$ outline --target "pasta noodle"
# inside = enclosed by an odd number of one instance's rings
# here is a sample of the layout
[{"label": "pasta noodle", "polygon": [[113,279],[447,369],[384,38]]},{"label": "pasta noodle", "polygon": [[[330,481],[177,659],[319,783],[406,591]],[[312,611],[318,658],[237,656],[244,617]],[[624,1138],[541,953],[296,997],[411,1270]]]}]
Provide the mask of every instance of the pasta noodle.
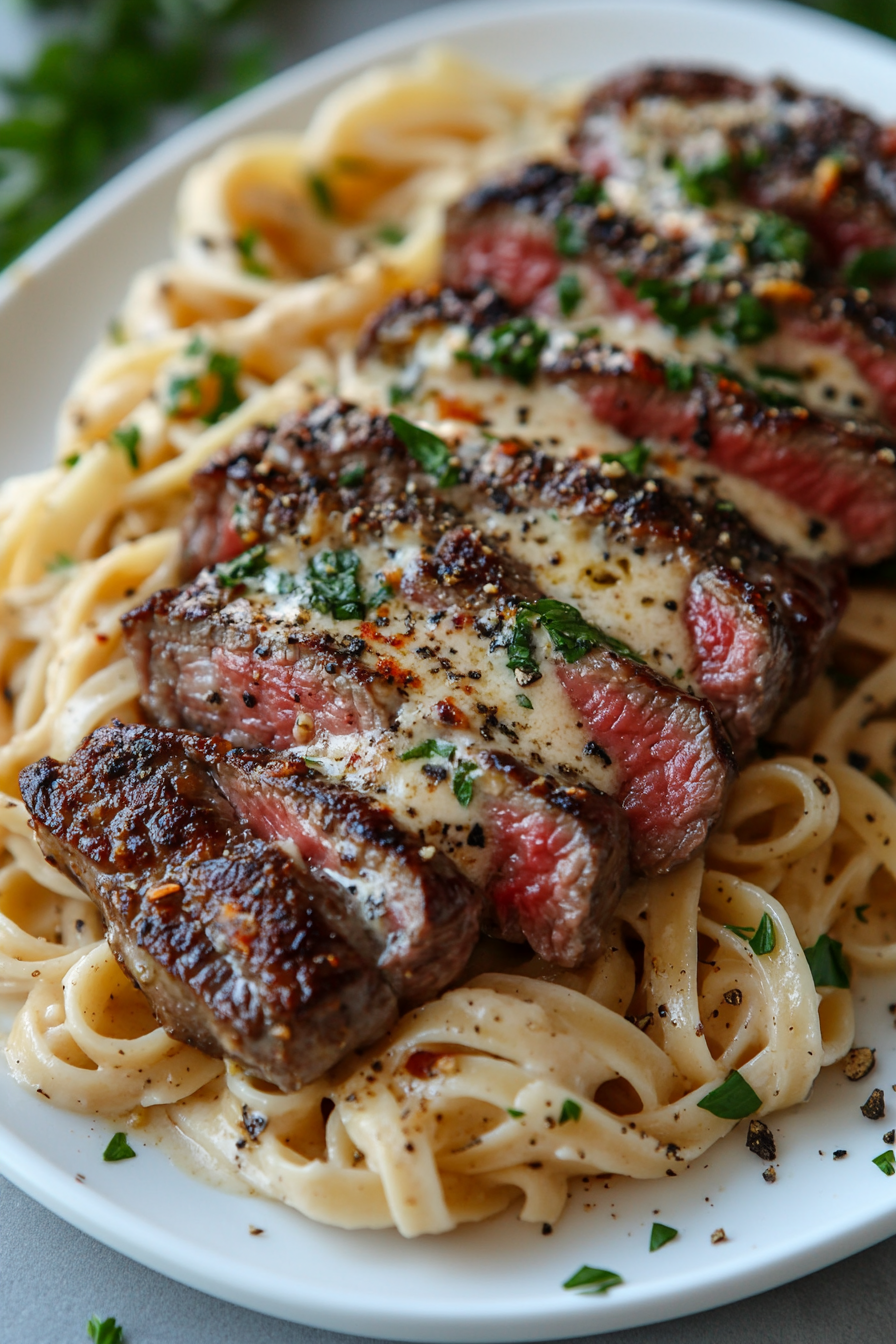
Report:
[{"label": "pasta noodle", "polygon": [[[405,1015],[386,1039],[294,1094],[283,1095],[165,1035],[107,948],[95,907],[65,878],[44,863],[17,792],[18,771],[45,753],[64,758],[99,723],[138,719],[136,679],[120,645],[120,614],[176,577],[179,524],[193,471],[244,427],[305,405],[337,386],[339,352],[384,299],[437,275],[445,205],[491,167],[557,147],[571,111],[569,91],[538,93],[498,79],[446,52],[432,51],[406,67],[372,72],[325,100],[306,132],[239,141],[193,170],[180,194],[173,259],[136,277],[110,339],[88,359],[62,409],[55,467],[8,482],[0,492],[0,677],[8,695],[0,701],[0,988],[22,1000],[5,1051],[15,1077],[57,1106],[141,1122],[158,1107],[216,1162],[242,1176],[252,1189],[338,1227],[394,1227],[410,1237],[490,1216],[521,1198],[521,1218],[550,1225],[562,1214],[570,1179],[604,1172],[659,1179],[695,1159],[732,1126],[698,1104],[736,1068],[762,1100],[761,1115],[805,1101],[821,1068],[842,1057],[853,1042],[853,998],[848,988],[816,988],[803,950],[829,931],[859,972],[896,968],[896,803],[869,772],[891,770],[896,742],[896,594],[857,591],[839,633],[838,662],[863,675],[847,694],[824,676],[771,734],[784,752],[744,769],[703,859],[629,888],[596,965],[571,973],[500,950],[462,986]],[[737,928],[756,929],[767,915],[777,935],[773,952],[758,956]],[[129,431],[139,430],[139,461],[131,461]]]}]

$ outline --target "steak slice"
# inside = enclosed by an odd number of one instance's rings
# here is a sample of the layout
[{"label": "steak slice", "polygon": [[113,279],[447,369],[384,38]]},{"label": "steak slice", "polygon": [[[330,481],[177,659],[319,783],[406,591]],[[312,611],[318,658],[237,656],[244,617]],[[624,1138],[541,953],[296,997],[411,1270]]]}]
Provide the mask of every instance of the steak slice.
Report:
[{"label": "steak slice", "polygon": [[[160,705],[184,726],[201,727],[194,715],[207,713],[203,702],[183,698],[181,660],[194,607],[203,609],[202,640],[217,678],[231,675],[215,650],[237,629],[245,631],[244,647],[262,650],[250,679],[260,712],[240,725],[241,737],[272,745],[271,719],[264,711],[269,648],[279,648],[298,628],[305,643],[324,637],[344,654],[339,675],[358,685],[373,673],[390,685],[398,700],[393,719],[359,731],[374,744],[374,756],[395,758],[447,725],[457,731],[457,765],[474,762],[473,743],[502,737],[520,764],[612,793],[628,814],[634,866],[652,871],[682,862],[701,844],[723,805],[732,769],[730,750],[710,705],[666,681],[562,602],[539,606],[545,597],[528,572],[479,529],[465,524],[453,506],[420,488],[415,476],[402,494],[387,501],[372,500],[357,486],[352,509],[342,515],[323,492],[294,532],[266,542],[266,572],[248,576],[241,589],[222,587],[215,571],[206,571],[194,585],[125,619],[127,639],[136,649],[148,713]],[[379,587],[374,620],[369,610],[341,620],[315,610],[307,583],[316,555],[355,566],[359,595]],[[326,716],[313,713],[308,748],[312,754],[351,755],[350,744],[340,748]],[[208,713],[236,701],[233,688],[213,682],[207,692],[219,697]],[[581,638],[565,645],[556,621],[577,627]],[[408,787],[397,778],[389,788],[390,806]],[[374,416],[376,442],[393,431]],[[430,763],[428,769],[447,780],[448,766]],[[267,524],[259,512],[255,531],[268,538]],[[651,810],[653,800],[665,793],[668,806]],[[314,531],[315,545],[305,547],[300,539]],[[249,501],[244,510],[256,518],[256,503]],[[269,501],[275,517],[282,517],[279,503]]]},{"label": "steak slice", "polygon": [[316,908],[322,881],[299,871],[281,849],[253,835],[217,788],[203,748],[194,752],[184,737],[140,726],[115,724],[95,731],[66,764],[46,758],[20,772],[21,791],[45,855],[90,894],[102,912],[112,951],[146,994],[156,1015],[169,1034],[211,1054],[236,1059],[252,1073],[288,1091],[318,1076],[351,1050],[368,1044],[388,1028],[398,1012],[394,995],[382,977],[328,925]]},{"label": "steak slice", "polygon": [[[638,341],[658,353],[672,353],[682,342],[699,340],[704,357],[727,360],[733,351],[745,374],[781,363],[780,349],[800,379],[824,351],[834,352],[850,364],[867,411],[892,428],[896,423],[896,314],[886,287],[875,295],[866,288],[852,289],[805,257],[809,239],[785,235],[789,222],[753,211],[734,218],[691,208],[693,228],[663,228],[663,218],[678,217],[667,209],[660,219],[633,215],[608,199],[594,200],[595,182],[552,163],[536,163],[507,178],[480,186],[449,210],[442,278],[453,288],[492,286],[511,303],[556,321],[561,315],[561,276],[574,280],[578,295],[573,314],[577,322],[608,322],[618,343],[630,344],[624,333],[633,321],[638,324]],[[804,386],[822,411],[831,385],[813,391],[812,374]]]},{"label": "steak slice", "polygon": [[600,179],[613,174],[629,180],[652,180],[657,191],[666,176],[678,179],[686,203],[736,199],[796,219],[813,233],[822,260],[837,268],[864,250],[896,245],[896,131],[830,96],[804,92],[783,78],[752,84],[724,72],[668,67],[648,67],[627,72],[595,89],[587,99],[570,144],[583,168]]},{"label": "steak slice", "polygon": [[398,825],[390,809],[340,783],[331,781],[312,770],[301,757],[258,749],[223,749],[219,739],[187,739],[195,755],[205,754],[212,765],[215,783],[253,834],[287,848],[301,871],[306,869],[326,884],[315,895],[316,910],[353,948],[375,964],[400,1000],[422,1002],[432,998],[460,974],[470,955],[479,930],[480,898],[451,862],[439,852],[427,858],[417,836]]}]

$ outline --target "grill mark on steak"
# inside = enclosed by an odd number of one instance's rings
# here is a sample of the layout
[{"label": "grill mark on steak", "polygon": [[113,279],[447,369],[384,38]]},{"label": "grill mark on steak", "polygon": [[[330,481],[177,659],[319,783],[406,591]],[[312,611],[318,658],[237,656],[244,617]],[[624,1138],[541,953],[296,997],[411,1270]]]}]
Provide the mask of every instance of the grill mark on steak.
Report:
[{"label": "grill mark on steak", "polygon": [[[520,721],[513,679],[501,660],[519,600],[536,601],[543,594],[524,569],[478,529],[464,523],[451,505],[417,489],[387,501],[367,500],[359,488],[353,508],[338,522],[323,493],[317,498],[315,517],[329,519],[330,533],[318,533],[318,545],[371,547],[368,570],[388,571],[390,553],[404,556],[397,589],[411,628],[406,635],[388,636],[369,621],[359,623],[345,638],[346,659],[357,666],[356,680],[383,664],[376,642],[384,639],[393,650],[390,664],[403,709],[394,716],[393,730],[403,713],[428,716],[440,666],[449,691],[457,687],[464,719],[479,722],[480,736],[508,735],[522,760],[560,760],[575,779],[608,788],[603,759],[613,762],[613,787],[630,817],[634,865],[651,871],[682,862],[701,842],[720,813],[731,774],[731,754],[711,707],[609,647],[596,648],[573,666],[544,650],[542,695],[561,689],[555,712],[577,721],[566,754],[547,743],[548,758],[541,744],[546,725]],[[173,599],[137,614],[160,654],[148,674],[145,656],[140,663],[147,688],[144,703],[151,714],[159,702],[182,715],[179,660],[187,637],[180,627],[192,604],[208,600],[209,619],[202,624],[202,641],[230,638],[216,627],[223,615],[235,629],[266,627],[266,639],[276,647],[292,617],[280,617],[273,606],[220,591],[211,572]],[[429,612],[436,614],[441,641],[459,645],[434,656],[428,627],[425,646],[416,630]],[[655,755],[641,747],[635,725],[640,715],[660,747]],[[513,706],[500,713],[464,700],[475,693],[485,700],[502,698]],[[639,799],[656,796],[668,788],[667,806],[651,817]],[[238,730],[265,744],[272,742],[267,727],[254,722]],[[602,748],[602,759],[582,751],[590,743]],[[168,681],[164,696],[151,680],[158,675]],[[385,721],[376,724],[378,744],[384,743]],[[135,622],[126,617],[126,636],[131,644]],[[315,618],[316,633],[334,623]],[[471,686],[464,667],[479,669]],[[392,432],[381,421],[376,435]],[[681,769],[670,758],[679,753]]]},{"label": "grill mark on steak", "polygon": [[350,1050],[368,1044],[389,1027],[398,1010],[386,981],[329,927],[314,907],[322,879],[300,874],[281,849],[253,836],[218,790],[206,762],[207,748],[191,751],[184,737],[140,726],[116,724],[95,730],[66,764],[46,758],[21,771],[20,786],[43,851],[91,895],[101,910],[112,951],[146,994],[159,1021],[171,1035],[211,1054],[228,1056],[274,1085],[289,1091],[318,1076]]}]

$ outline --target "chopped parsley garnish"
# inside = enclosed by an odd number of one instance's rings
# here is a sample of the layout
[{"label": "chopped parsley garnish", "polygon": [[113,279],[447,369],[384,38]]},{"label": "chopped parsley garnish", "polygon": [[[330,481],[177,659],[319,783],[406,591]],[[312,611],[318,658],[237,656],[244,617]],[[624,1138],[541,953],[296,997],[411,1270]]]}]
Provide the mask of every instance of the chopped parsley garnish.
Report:
[{"label": "chopped parsley garnish", "polygon": [[360,561],[356,553],[348,549],[335,551],[323,551],[311,560],[308,570],[308,580],[311,593],[311,605],[320,612],[330,614],[337,620],[356,620],[364,618],[366,606],[358,580]]},{"label": "chopped parsley garnish", "polygon": [[524,694],[518,694],[516,697],[517,702],[522,708],[531,709],[533,708],[533,704],[529,697]]},{"label": "chopped parsley garnish", "polygon": [[387,583],[382,583],[378,589],[371,595],[369,602],[371,608],[375,609],[387,602],[394,596],[394,591],[391,585]]},{"label": "chopped parsley garnish", "polygon": [[385,223],[378,228],[376,232],[376,237],[378,241],[391,246],[396,246],[403,242],[407,235],[405,229],[400,225],[393,223]]},{"label": "chopped parsley garnish", "polygon": [[74,567],[76,563],[72,557],[65,553],[57,552],[55,556],[45,564],[45,569],[50,573],[63,573]]},{"label": "chopped parsley garnish", "polygon": [[535,603],[523,603],[519,612],[536,618],[546,631],[556,651],[568,662],[578,661],[592,649],[601,645],[641,663],[645,661],[627,646],[586,621],[579,611],[572,605],[550,598],[540,598]]},{"label": "chopped parsley garnish", "polygon": [[306,181],[312,199],[320,214],[326,217],[332,217],[335,213],[335,203],[331,188],[322,174],[318,172],[313,172],[308,174]]},{"label": "chopped parsley garnish", "polygon": [[560,214],[555,221],[555,246],[558,253],[565,257],[574,257],[581,256],[586,250],[587,240],[577,221],[566,215]]},{"label": "chopped parsley garnish", "polygon": [[211,352],[208,363],[208,373],[218,379],[218,398],[214,405],[202,418],[206,424],[214,424],[239,407],[243,400],[236,386],[236,381],[241,367],[240,360],[236,357],[219,351]]},{"label": "chopped parsley garnish", "polygon": [[141,432],[138,426],[131,425],[115,429],[110,436],[110,441],[117,447],[122,449],[129,464],[133,470],[139,469],[139,460],[138,447],[141,437]]},{"label": "chopped parsley garnish", "polygon": [[678,1230],[663,1224],[655,1222],[652,1226],[649,1247],[650,1252],[656,1251],[678,1236]]},{"label": "chopped parsley garnish", "polygon": [[576,1122],[580,1120],[582,1112],[581,1105],[573,1099],[567,1097],[563,1103],[559,1118],[559,1124],[562,1125],[571,1122]]},{"label": "chopped parsley garnish", "polygon": [[697,1103],[698,1107],[706,1110],[718,1118],[737,1120],[752,1114],[762,1105],[762,1100],[737,1070],[730,1072],[724,1082]]},{"label": "chopped parsley garnish", "polygon": [[730,924],[723,925],[723,927],[745,941],[755,933],[755,926],[737,926]]},{"label": "chopped parsley garnish", "polygon": [[250,228],[234,239],[234,244],[240,256],[242,269],[248,273],[263,278],[269,278],[271,274],[270,269],[261,262],[256,255],[256,248],[262,237],[257,229]]},{"label": "chopped parsley garnish", "polygon": [[472,761],[461,761],[455,769],[452,789],[455,797],[463,807],[469,807],[473,794],[473,776],[478,772],[478,767]]},{"label": "chopped parsley garnish", "polygon": [[391,414],[388,419],[392,429],[407,449],[412,458],[428,473],[436,477],[438,486],[444,488],[455,485],[459,478],[459,467],[452,461],[453,455],[447,443],[437,435],[396,414]]},{"label": "chopped parsley garnish", "polygon": [[257,576],[267,568],[266,545],[258,544],[231,560],[217,565],[215,571],[218,582],[225,587],[236,587],[248,578]]},{"label": "chopped parsley garnish", "polygon": [[583,1265],[576,1273],[563,1283],[563,1288],[567,1290],[579,1289],[587,1293],[603,1293],[624,1282],[621,1276],[615,1272],[600,1268]]},{"label": "chopped parsley garnish", "polygon": [[434,739],[426,739],[402,754],[399,759],[403,761],[418,759],[430,759],[436,755],[448,760],[453,759],[457,748],[451,743]]},{"label": "chopped parsley garnish", "polygon": [[723,309],[718,321],[714,325],[714,329],[718,335],[723,336],[738,345],[757,344],[777,330],[777,320],[774,313],[754,295],[748,291],[739,295],[733,304]]},{"label": "chopped parsley garnish", "polygon": [[366,475],[366,467],[362,464],[357,464],[342,471],[338,478],[338,484],[340,487],[349,488],[357,486],[363,483]]},{"label": "chopped parsley garnish", "polygon": [[568,317],[575,311],[583,297],[583,290],[578,276],[570,271],[561,275],[556,283],[556,290],[559,308],[563,316]]},{"label": "chopped parsley garnish", "polygon": [[633,443],[631,447],[620,453],[606,452],[601,454],[601,461],[606,462],[616,462],[623,466],[627,472],[637,475],[641,474],[651,454],[651,450],[639,440]]},{"label": "chopped parsley garnish", "polygon": [[689,391],[693,385],[695,377],[695,369],[693,365],[683,364],[668,360],[664,367],[665,382],[668,388],[673,391]]},{"label": "chopped parsley garnish", "polygon": [[750,259],[753,263],[794,261],[803,264],[807,261],[811,247],[811,239],[807,231],[785,216],[771,212],[763,212],[758,218],[753,236],[747,244]]},{"label": "chopped parsley garnish", "polygon": [[469,364],[477,377],[486,369],[498,375],[510,377],[524,386],[532,384],[538,369],[539,358],[548,340],[548,333],[531,318],[523,316],[514,318],[476,334],[468,349],[456,352],[455,359]]},{"label": "chopped parsley garnish", "polygon": [[136,1152],[130,1147],[125,1132],[117,1132],[112,1137],[103,1153],[103,1160],[107,1162],[113,1162],[137,1157]]},{"label": "chopped parsley garnish", "polygon": [[63,460],[63,465],[70,469],[77,465],[81,457],[81,453],[73,453],[66,456]]},{"label": "chopped parsley garnish", "polygon": [[606,192],[603,183],[592,178],[582,177],[577,184],[573,194],[573,201],[578,204],[593,205],[606,199]]},{"label": "chopped parsley garnish", "polygon": [[715,509],[722,512],[734,512],[736,509],[734,502],[726,499],[720,499],[715,502]]},{"label": "chopped parsley garnish", "polygon": [[871,780],[877,784],[888,793],[892,792],[893,786],[893,780],[885,771],[876,768],[870,775]]},{"label": "chopped parsley garnish", "polygon": [[188,356],[197,356],[205,353],[207,347],[201,335],[195,334],[186,347],[184,353]]},{"label": "chopped parsley garnish", "polygon": [[771,953],[776,945],[776,935],[774,923],[767,913],[763,913],[758,927],[754,935],[748,942],[755,955],[765,955]]},{"label": "chopped parsley garnish", "polygon": [[116,1319],[112,1317],[101,1321],[98,1316],[94,1315],[87,1321],[87,1337],[96,1344],[124,1344],[123,1327],[116,1324]]},{"label": "chopped parsley garnish", "polygon": [[525,1112],[514,1108],[508,1107],[507,1109],[507,1113],[510,1117],[515,1118],[522,1118],[525,1114]]},{"label": "chopped parsley garnish", "polygon": [[870,904],[864,904],[854,908],[854,912],[858,921],[864,924],[868,924],[868,920],[865,911],[870,908]]},{"label": "chopped parsley garnish", "polygon": [[659,321],[671,327],[680,335],[689,335],[708,318],[714,316],[716,311],[714,306],[695,302],[692,296],[692,286],[660,279],[644,279],[637,284],[636,295],[639,301],[651,301]]},{"label": "chopped parsley garnish", "polygon": [[689,167],[676,158],[672,159],[669,164],[677,176],[682,191],[687,200],[693,204],[711,206],[722,196],[730,194],[732,189],[732,161],[729,153],[725,151],[715,159],[703,164]]},{"label": "chopped parsley garnish", "polygon": [[887,1176],[891,1176],[896,1175],[896,1158],[892,1149],[890,1149],[872,1159],[873,1163]]},{"label": "chopped parsley garnish", "polygon": [[855,287],[866,287],[896,278],[896,246],[885,246],[862,250],[850,261],[845,270],[845,278],[848,284]]},{"label": "chopped parsley garnish", "polygon": [[849,965],[843,953],[842,943],[831,938],[826,934],[821,934],[814,946],[803,949],[816,986],[821,987],[849,988],[851,979]]},{"label": "chopped parsley garnish", "polygon": [[166,409],[169,416],[184,415],[198,411],[202,398],[202,394],[198,377],[194,375],[180,375],[172,378],[168,384]]}]

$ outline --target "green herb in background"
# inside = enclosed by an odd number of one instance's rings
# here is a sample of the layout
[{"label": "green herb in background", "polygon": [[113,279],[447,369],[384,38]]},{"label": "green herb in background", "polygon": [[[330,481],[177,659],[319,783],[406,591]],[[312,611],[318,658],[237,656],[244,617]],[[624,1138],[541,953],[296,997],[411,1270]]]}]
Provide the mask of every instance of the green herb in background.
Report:
[{"label": "green herb in background", "polygon": [[115,1317],[107,1318],[101,1321],[98,1316],[92,1315],[87,1324],[87,1337],[96,1344],[123,1344],[123,1328],[117,1324]]},{"label": "green herb in background", "polygon": [[253,0],[39,0],[28,0],[31,9],[43,13],[54,11],[66,16],[67,24],[44,44],[28,70],[0,74],[0,90],[7,113],[0,125],[0,269],[7,264],[80,201],[124,161],[127,152],[149,136],[158,113],[175,108],[194,113],[232,97],[267,76],[270,64],[259,42],[242,40],[238,49],[228,31],[256,5]]}]

